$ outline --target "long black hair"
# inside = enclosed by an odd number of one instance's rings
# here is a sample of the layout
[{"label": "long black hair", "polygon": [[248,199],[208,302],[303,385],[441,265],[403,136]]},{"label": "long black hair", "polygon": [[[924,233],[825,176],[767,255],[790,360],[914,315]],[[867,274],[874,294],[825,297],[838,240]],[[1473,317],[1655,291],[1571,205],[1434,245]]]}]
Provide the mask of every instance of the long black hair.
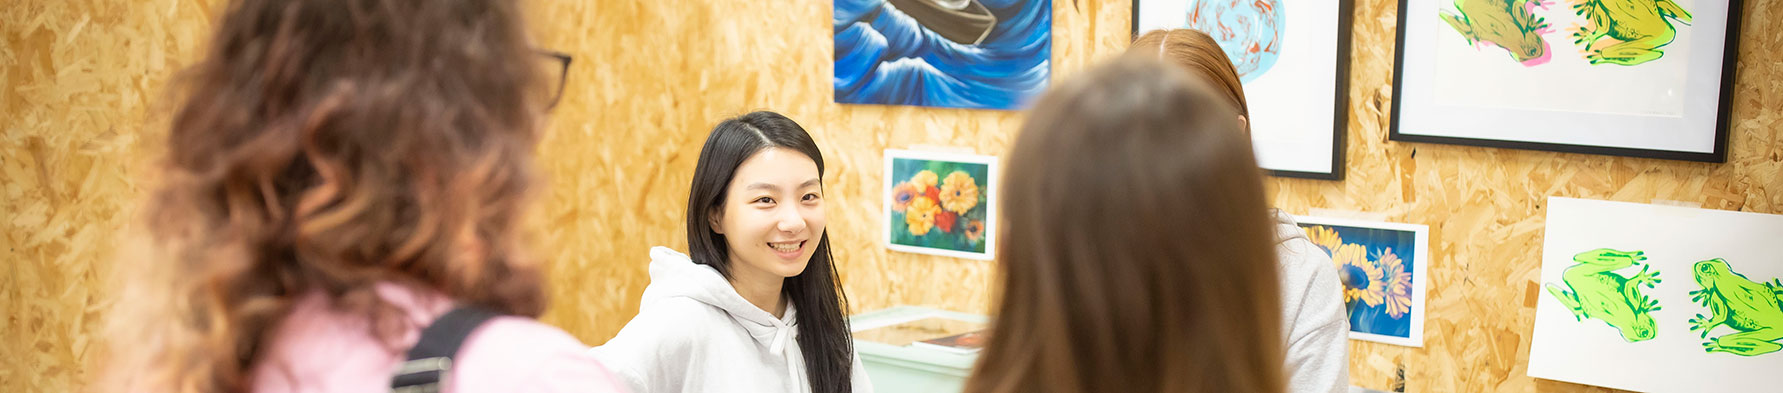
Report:
[{"label": "long black hair", "polygon": [[[722,206],[727,189],[740,165],[756,153],[769,148],[786,148],[802,153],[815,162],[820,178],[824,171],[824,161],[818,147],[807,132],[793,120],[775,112],[757,111],[723,121],[716,126],[704,144],[693,176],[688,205],[686,226],[690,256],[695,263],[711,266],[728,279],[732,278],[729,263],[729,251],[725,237],[711,229],[709,216]],[[803,273],[783,280],[783,290],[797,310],[799,329],[797,340],[801,347],[813,393],[845,393],[851,391],[852,341],[842,309],[846,303],[846,296],[839,284],[826,229]]]}]

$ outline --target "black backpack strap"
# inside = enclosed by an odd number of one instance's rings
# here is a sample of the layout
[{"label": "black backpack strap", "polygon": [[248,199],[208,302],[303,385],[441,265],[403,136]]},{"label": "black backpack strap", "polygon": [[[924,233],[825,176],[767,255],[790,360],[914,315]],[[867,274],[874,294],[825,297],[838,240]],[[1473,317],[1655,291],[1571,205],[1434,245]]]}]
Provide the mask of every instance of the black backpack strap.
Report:
[{"label": "black backpack strap", "polygon": [[453,367],[453,360],[468,336],[478,327],[499,314],[471,307],[460,306],[439,317],[423,330],[415,346],[407,352],[407,360],[399,368],[391,383],[392,393],[436,393],[442,391],[442,385]]}]

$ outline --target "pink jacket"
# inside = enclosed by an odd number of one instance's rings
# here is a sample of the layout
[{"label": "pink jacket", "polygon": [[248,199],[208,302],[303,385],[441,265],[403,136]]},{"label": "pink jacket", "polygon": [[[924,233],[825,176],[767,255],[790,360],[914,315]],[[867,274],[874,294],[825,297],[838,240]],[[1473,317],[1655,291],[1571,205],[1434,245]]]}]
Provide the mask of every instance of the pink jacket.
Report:
[{"label": "pink jacket", "polygon": [[[271,341],[251,374],[255,393],[338,392],[389,393],[392,376],[405,357],[406,351],[418,338],[421,329],[454,306],[453,302],[436,293],[418,293],[393,284],[380,284],[375,291],[386,301],[404,310],[410,326],[391,349],[371,335],[366,319],[332,310],[324,294],[312,293],[300,298],[290,316],[271,332]],[[518,317],[498,317],[485,323],[467,338],[444,385],[444,392],[625,392],[598,361],[586,354],[587,347],[561,330],[530,319]]]}]

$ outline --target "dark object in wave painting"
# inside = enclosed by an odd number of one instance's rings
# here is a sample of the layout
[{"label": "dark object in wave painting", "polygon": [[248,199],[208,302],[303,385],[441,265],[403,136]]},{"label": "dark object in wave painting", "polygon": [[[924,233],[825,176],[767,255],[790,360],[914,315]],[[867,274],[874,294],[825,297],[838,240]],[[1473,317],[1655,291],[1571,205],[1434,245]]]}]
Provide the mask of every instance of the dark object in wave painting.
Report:
[{"label": "dark object in wave painting", "polygon": [[837,103],[901,105],[1017,110],[1046,87],[1050,71],[1051,0],[834,0],[835,73],[833,84]]},{"label": "dark object in wave painting", "polygon": [[995,26],[997,20],[980,2],[969,0],[888,0],[890,4],[917,21],[919,25],[951,41],[964,45],[975,45],[981,43]]}]

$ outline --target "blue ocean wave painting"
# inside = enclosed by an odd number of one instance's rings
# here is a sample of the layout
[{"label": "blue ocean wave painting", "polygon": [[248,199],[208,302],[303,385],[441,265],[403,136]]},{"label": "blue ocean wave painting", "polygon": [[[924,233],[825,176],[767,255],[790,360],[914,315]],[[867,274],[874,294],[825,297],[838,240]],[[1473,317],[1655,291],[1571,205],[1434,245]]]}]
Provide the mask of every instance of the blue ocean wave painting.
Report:
[{"label": "blue ocean wave painting", "polygon": [[898,105],[1017,110],[1046,87],[1050,72],[1051,0],[834,0],[835,77],[833,83],[837,103]]}]

